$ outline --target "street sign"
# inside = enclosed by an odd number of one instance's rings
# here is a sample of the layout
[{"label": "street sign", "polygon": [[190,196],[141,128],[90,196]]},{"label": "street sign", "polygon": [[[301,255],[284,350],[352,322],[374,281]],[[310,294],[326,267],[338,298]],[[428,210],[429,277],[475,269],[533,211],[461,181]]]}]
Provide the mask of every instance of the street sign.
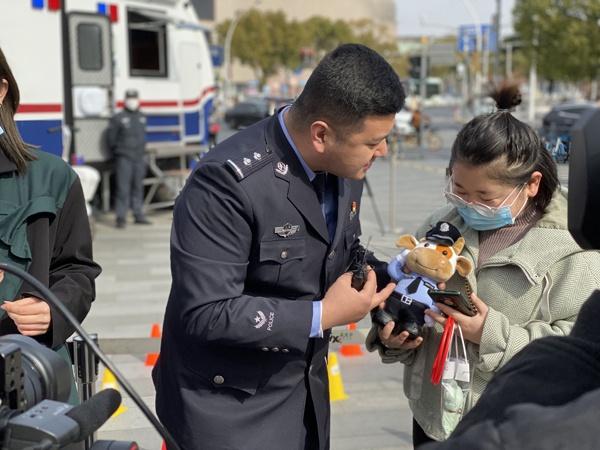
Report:
[{"label": "street sign", "polygon": [[223,46],[211,45],[209,46],[210,50],[213,67],[220,67],[223,65],[224,57],[224,50]]},{"label": "street sign", "polygon": [[[457,40],[457,51],[464,53],[469,53],[477,51],[477,33],[478,27],[475,25],[461,25],[459,28]],[[496,52],[497,48],[497,35],[493,26],[489,24],[480,24],[481,36],[481,47],[482,51]]]}]

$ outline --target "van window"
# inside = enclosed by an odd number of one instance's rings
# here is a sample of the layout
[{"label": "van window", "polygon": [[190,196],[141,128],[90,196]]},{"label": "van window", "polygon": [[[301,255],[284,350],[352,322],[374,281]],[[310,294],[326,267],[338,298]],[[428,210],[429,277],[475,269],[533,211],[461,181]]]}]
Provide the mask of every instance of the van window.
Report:
[{"label": "van window", "polygon": [[128,27],[130,76],[158,77],[168,77],[167,64],[167,33],[166,20],[158,15],[152,14],[152,15],[137,11],[127,10]]},{"label": "van window", "polygon": [[78,64],[80,69],[86,71],[97,71],[103,68],[102,32],[101,28],[98,24],[92,23],[81,23],[77,25],[77,40],[78,44],[77,48],[78,56]]}]

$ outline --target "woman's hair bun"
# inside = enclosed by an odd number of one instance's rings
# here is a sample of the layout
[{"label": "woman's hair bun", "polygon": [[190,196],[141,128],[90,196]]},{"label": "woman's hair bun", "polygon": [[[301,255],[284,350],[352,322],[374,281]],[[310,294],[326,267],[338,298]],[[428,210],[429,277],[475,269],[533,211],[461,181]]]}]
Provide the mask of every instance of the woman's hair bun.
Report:
[{"label": "woman's hair bun", "polygon": [[498,110],[511,110],[522,102],[522,97],[517,84],[508,82],[503,82],[491,92],[490,96],[495,102]]}]

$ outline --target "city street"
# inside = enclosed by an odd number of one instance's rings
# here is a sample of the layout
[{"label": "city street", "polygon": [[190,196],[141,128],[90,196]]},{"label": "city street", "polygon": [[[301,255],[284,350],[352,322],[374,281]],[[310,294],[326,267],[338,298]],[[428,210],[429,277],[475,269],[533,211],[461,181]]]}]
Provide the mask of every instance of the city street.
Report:
[{"label": "city street", "polygon": [[[97,299],[83,326],[90,332],[97,332],[101,338],[131,338],[149,337],[152,324],[161,323],[170,285],[169,250],[169,235],[171,224],[171,210],[164,210],[150,214],[153,226],[136,226],[130,223],[125,230],[115,230],[113,215],[99,216],[96,229],[95,256],[104,269],[97,282]],[[367,179],[373,195],[364,194],[361,216],[363,242],[371,241],[370,246],[379,258],[386,260],[396,253],[394,242],[400,233],[413,233],[431,211],[445,203],[442,194],[450,145],[458,127],[452,122],[447,109],[431,113],[444,141],[444,148],[437,153],[426,152],[421,156],[417,150],[401,152],[395,159],[390,156],[375,163],[369,172]],[[411,449],[411,415],[402,391],[402,368],[401,364],[383,365],[375,353],[354,357],[339,357],[343,386],[350,398],[332,403],[332,450]],[[129,398],[125,398],[126,411],[105,424],[97,435],[102,439],[135,439],[144,449],[160,449],[161,439]],[[150,377],[150,367],[144,366],[145,355],[117,355],[113,359],[149,405],[154,406],[154,391]],[[564,184],[567,179],[567,166],[561,164],[559,171]],[[358,327],[369,328],[369,320],[363,320]],[[376,214],[382,218],[384,227],[383,234]],[[100,388],[103,373],[101,369],[98,384]]]}]

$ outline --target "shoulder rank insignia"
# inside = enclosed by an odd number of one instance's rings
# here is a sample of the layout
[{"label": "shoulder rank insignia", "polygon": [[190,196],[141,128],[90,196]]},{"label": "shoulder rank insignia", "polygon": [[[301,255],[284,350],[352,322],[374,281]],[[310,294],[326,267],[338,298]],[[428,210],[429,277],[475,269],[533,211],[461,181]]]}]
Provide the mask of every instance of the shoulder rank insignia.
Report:
[{"label": "shoulder rank insignia", "polygon": [[228,159],[225,163],[232,171],[238,180],[240,181],[270,162],[272,158],[272,153],[268,152],[266,151],[254,151],[242,154],[235,158]]}]

